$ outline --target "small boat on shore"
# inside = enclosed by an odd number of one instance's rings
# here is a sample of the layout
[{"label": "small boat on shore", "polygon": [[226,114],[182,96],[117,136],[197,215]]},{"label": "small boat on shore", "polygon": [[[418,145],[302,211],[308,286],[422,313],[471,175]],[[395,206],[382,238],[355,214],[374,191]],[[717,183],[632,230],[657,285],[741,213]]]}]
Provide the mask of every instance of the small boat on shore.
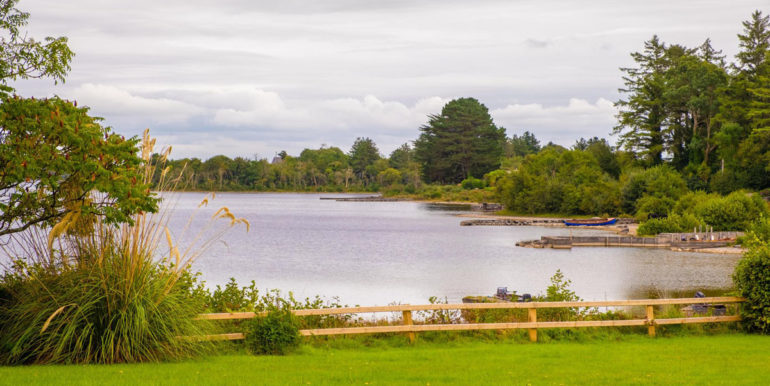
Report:
[{"label": "small boat on shore", "polygon": [[515,290],[512,292],[508,291],[507,287],[498,287],[494,296],[466,296],[462,298],[462,303],[488,303],[511,302],[526,302],[531,301],[531,295],[529,294],[518,295]]},{"label": "small boat on shore", "polygon": [[564,224],[568,226],[601,226],[612,225],[617,222],[617,218],[593,218],[591,219],[585,219],[579,220],[581,219],[564,220]]}]

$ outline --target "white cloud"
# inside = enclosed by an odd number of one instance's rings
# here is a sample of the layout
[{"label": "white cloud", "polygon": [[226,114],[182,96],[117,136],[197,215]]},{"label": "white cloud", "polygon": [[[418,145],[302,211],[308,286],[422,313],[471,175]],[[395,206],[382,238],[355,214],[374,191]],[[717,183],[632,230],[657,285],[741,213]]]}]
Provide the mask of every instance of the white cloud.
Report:
[{"label": "white cloud", "polygon": [[358,135],[374,138],[384,153],[403,142],[415,139],[428,114],[436,114],[450,97],[475,97],[489,107],[497,123],[512,131],[531,130],[542,139],[568,145],[581,136],[607,136],[615,121],[609,101],[618,99],[617,88],[623,85],[619,68],[632,64],[629,53],[643,48],[643,42],[658,33],[665,42],[696,46],[708,37],[730,58],[739,49],[736,35],[753,10],[767,8],[767,0],[733,0],[727,8],[723,0],[651,0],[641,3],[598,0],[590,2],[481,0],[474,2],[421,0],[405,1],[346,0],[312,1],[223,0],[216,2],[200,0],[134,0],[130,9],[102,0],[38,0],[17,5],[31,14],[29,33],[35,38],[66,35],[76,53],[66,85],[55,87],[51,81],[20,81],[13,84],[22,95],[75,97],[126,135],[139,134],[145,126],[185,142],[189,152],[239,154],[241,143],[274,146],[293,152],[322,144],[347,148]]},{"label": "white cloud", "polygon": [[512,104],[499,109],[492,110],[491,114],[497,124],[508,128],[511,133],[527,130],[533,132],[540,140],[552,141],[566,145],[580,137],[590,137],[594,136],[605,137],[609,134],[616,121],[615,117],[617,110],[609,100],[600,97],[594,104],[580,98],[571,98],[567,105],[546,107],[541,104]]},{"label": "white cloud", "polygon": [[133,95],[128,91],[114,86],[86,83],[72,90],[71,95],[75,99],[88,106],[99,115],[110,118],[121,117],[128,117],[136,121],[142,121],[148,124],[164,124],[183,123],[196,115],[205,112],[203,108],[179,101],[166,98],[156,98]]}]

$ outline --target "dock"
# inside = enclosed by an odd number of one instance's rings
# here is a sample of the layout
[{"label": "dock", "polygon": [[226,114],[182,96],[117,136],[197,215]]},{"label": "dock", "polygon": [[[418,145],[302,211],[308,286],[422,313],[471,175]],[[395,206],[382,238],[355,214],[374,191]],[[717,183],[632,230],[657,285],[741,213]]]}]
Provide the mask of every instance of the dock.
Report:
[{"label": "dock", "polygon": [[738,239],[744,232],[696,232],[694,233],[665,233],[652,237],[620,236],[544,236],[537,240],[523,241],[516,244],[521,247],[567,249],[574,247],[631,247],[666,248],[684,251],[730,246]]}]

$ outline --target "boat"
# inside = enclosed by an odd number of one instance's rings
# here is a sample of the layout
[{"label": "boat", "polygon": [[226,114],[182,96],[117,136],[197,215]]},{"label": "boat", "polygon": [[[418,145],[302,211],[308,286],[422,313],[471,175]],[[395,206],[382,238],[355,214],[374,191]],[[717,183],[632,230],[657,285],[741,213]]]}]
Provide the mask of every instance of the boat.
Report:
[{"label": "boat", "polygon": [[591,219],[578,219],[564,220],[564,224],[568,226],[601,226],[612,225],[617,222],[617,218],[593,218]]},{"label": "boat", "polygon": [[498,287],[494,296],[466,296],[462,298],[462,303],[478,303],[523,302],[531,301],[531,295],[529,294],[518,295],[515,290],[512,292],[508,291],[507,287]]}]

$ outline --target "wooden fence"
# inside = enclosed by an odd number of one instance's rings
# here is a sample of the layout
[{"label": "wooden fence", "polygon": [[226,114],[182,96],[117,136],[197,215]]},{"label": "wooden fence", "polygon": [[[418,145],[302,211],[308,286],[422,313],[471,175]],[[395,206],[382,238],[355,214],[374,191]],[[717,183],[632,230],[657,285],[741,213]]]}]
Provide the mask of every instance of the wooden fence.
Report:
[{"label": "wooden fence", "polygon": [[[537,341],[537,330],[544,328],[615,327],[624,326],[647,326],[649,335],[655,337],[655,326],[662,325],[700,323],[735,322],[742,320],[738,314],[738,305],[746,300],[739,297],[708,297],[704,298],[652,299],[606,301],[564,302],[484,303],[438,304],[416,305],[403,305],[292,310],[296,316],[311,316],[391,312],[401,312],[403,316],[401,325],[372,326],[316,329],[300,330],[300,334],[304,336],[386,333],[407,333],[410,340],[414,341],[416,332],[433,331],[488,330],[527,329],[531,341]],[[447,310],[492,310],[495,309],[528,309],[528,322],[494,323],[428,324],[414,324],[412,313],[416,311]],[[556,321],[537,321],[537,310],[554,308],[623,307],[644,306],[646,311],[646,319],[610,320]],[[736,304],[735,315],[655,319],[654,306],[667,305],[689,305],[691,304]],[[212,313],[199,315],[198,320],[224,320],[247,319],[257,316],[255,312],[239,312],[235,313]],[[219,340],[235,340],[244,339],[244,333],[229,333],[205,336],[204,339]]]}]

